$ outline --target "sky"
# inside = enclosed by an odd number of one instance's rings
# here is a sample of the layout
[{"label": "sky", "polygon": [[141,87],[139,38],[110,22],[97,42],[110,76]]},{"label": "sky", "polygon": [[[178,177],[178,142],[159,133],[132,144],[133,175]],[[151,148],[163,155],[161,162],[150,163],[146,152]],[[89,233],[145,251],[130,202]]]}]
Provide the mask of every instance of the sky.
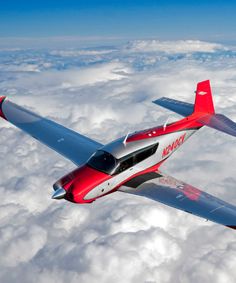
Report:
[{"label": "sky", "polygon": [[123,1],[113,0],[81,0],[77,1],[73,0],[28,1],[26,0],[22,1],[12,0],[7,1],[0,0],[0,37],[44,37],[67,36],[129,38],[128,39],[157,37],[161,39],[200,39],[212,41],[236,41],[235,28],[235,20],[236,2],[229,0],[224,1],[220,0],[193,0],[181,0],[177,1],[169,0],[144,0],[146,1],[136,0],[132,1],[128,0]]},{"label": "sky", "polygon": [[[51,199],[54,182],[75,168],[72,163],[36,141],[2,119],[0,125],[0,255],[0,282],[13,283],[17,281],[27,283],[76,282],[155,283],[200,283],[234,283],[236,276],[236,253],[235,230],[227,228],[145,198],[117,192],[100,199],[89,205],[76,205],[63,200],[57,201]],[[129,132],[162,124],[169,118],[170,123],[181,117],[151,102],[164,96],[192,103],[197,82],[210,78],[214,98],[216,111],[236,121],[236,48],[216,43],[184,40],[172,41],[146,40],[140,39],[117,45],[68,48],[56,47],[48,49],[0,48],[0,93],[14,102],[92,138],[104,144]],[[234,163],[236,155],[235,138],[208,128],[203,128],[189,140],[161,167],[161,171],[233,204],[236,204],[235,184],[236,180]]]}]

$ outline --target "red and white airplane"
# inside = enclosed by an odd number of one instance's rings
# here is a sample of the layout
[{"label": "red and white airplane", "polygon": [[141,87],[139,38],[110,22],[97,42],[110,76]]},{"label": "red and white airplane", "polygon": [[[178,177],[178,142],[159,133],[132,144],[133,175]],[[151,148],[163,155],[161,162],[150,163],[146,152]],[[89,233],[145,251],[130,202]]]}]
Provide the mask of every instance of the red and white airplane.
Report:
[{"label": "red and white airplane", "polygon": [[163,97],[153,102],[185,117],[179,121],[132,133],[104,145],[97,142],[29,111],[11,102],[5,97],[0,97],[0,116],[75,163],[79,167],[53,184],[54,191],[52,199],[64,199],[76,203],[90,203],[103,196],[118,191],[146,197],[184,211],[188,212],[231,228],[236,229],[236,207],[206,193],[194,187],[165,174],[159,171],[160,166],[192,135],[198,130],[205,125],[236,137],[236,124],[224,115],[215,113],[209,81],[204,81],[197,84],[195,105]]}]

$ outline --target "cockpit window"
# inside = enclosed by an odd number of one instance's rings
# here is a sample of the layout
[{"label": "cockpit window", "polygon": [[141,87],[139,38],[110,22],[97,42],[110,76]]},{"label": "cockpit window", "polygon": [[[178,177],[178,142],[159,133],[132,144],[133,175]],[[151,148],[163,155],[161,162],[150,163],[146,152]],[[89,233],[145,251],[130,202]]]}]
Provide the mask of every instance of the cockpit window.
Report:
[{"label": "cockpit window", "polygon": [[157,149],[159,144],[158,143],[153,145],[152,145],[137,151],[124,157],[119,160],[118,161],[118,165],[114,173],[114,174],[118,174],[124,171],[149,157],[155,153]]},{"label": "cockpit window", "polygon": [[114,156],[109,153],[102,150],[98,150],[88,161],[87,164],[93,168],[108,174],[112,174],[117,164],[117,161]]},{"label": "cockpit window", "polygon": [[158,147],[158,143],[156,144],[155,144],[139,150],[121,158],[122,159],[117,159],[111,154],[105,151],[101,150],[99,150],[88,160],[87,165],[95,169],[103,172],[107,174],[112,175],[118,174],[132,167],[133,166],[149,157],[155,153]]},{"label": "cockpit window", "polygon": [[158,142],[157,144],[150,146],[147,147],[135,153],[134,158],[135,156],[135,163],[138,163],[144,160],[149,157],[155,153],[158,147]]},{"label": "cockpit window", "polygon": [[130,157],[123,158],[119,160],[119,163],[114,173],[115,174],[113,175],[118,174],[130,168],[134,165],[134,156],[130,156]]}]

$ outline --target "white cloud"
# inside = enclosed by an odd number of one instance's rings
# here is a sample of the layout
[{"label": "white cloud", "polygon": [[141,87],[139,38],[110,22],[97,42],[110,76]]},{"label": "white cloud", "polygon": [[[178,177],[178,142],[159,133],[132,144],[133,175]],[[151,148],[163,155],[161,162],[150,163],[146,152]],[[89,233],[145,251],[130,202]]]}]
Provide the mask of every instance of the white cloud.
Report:
[{"label": "white cloud", "polygon": [[28,230],[25,226],[19,227],[10,226],[3,229],[2,230],[1,249],[2,255],[8,255],[6,256],[2,256],[0,260],[0,265],[8,267],[12,267],[16,266],[21,263],[28,262],[37,254],[40,249],[42,249],[46,242],[47,236],[47,232],[43,229],[37,226],[32,225]]},{"label": "white cloud", "polygon": [[108,54],[114,51],[114,49],[104,49],[100,50],[86,49],[76,50],[73,49],[69,50],[54,50],[50,52],[51,55],[55,55],[65,57],[71,57],[84,56],[101,55]]},{"label": "white cloud", "polygon": [[[12,82],[12,87],[22,86],[25,88],[38,89],[42,83],[45,90],[55,91],[55,89],[71,89],[80,87],[88,85],[93,85],[97,83],[103,83],[107,82],[111,80],[119,80],[123,78],[130,73],[130,68],[123,63],[117,61],[113,61],[105,64],[101,64],[93,66],[76,68],[61,70],[46,70],[42,72],[35,74],[27,75],[29,74],[24,74],[25,68],[19,67],[20,74],[17,78],[16,81]],[[14,72],[17,68],[13,70]],[[11,69],[7,71],[12,71]]]},{"label": "white cloud", "polygon": [[0,70],[6,72],[6,71],[9,72],[40,72],[39,66],[35,64],[26,64],[24,63],[20,65],[14,65],[4,66],[6,65],[0,66]]},{"label": "white cloud", "polygon": [[[174,282],[178,283],[193,282],[222,282],[233,283],[235,279],[235,231],[226,228],[144,198],[118,193],[107,196],[90,205],[77,205],[62,201],[51,201],[52,183],[75,167],[69,162],[25,135],[5,122],[1,120],[0,135],[0,196],[0,252],[2,256],[0,260],[0,282],[7,282],[98,282]],[[235,108],[236,98],[235,89],[236,73],[235,68],[236,62],[234,53],[211,43],[198,44],[185,41],[179,49],[185,56],[176,57],[175,42],[157,42],[155,50],[168,50],[169,55],[152,54],[148,51],[149,41],[142,43],[138,49],[126,51],[122,48],[118,52],[102,54],[96,63],[78,52],[78,57],[63,56],[59,59],[49,52],[41,52],[12,51],[8,64],[21,66],[27,62],[32,65],[31,59],[33,54],[35,65],[39,66],[40,72],[27,72],[19,68],[9,68],[3,75],[0,84],[1,93],[9,95],[11,99],[19,104],[24,105],[56,120],[65,125],[99,140],[105,143],[132,130],[148,127],[164,122],[170,113],[152,104],[152,100],[163,95],[187,101],[193,101],[196,81],[211,79],[217,110],[236,120]],[[163,166],[161,170],[235,204],[235,167],[228,164],[233,164],[236,151],[234,138],[218,133],[211,129],[203,129],[190,140]],[[0,65],[3,70],[6,63],[0,55]],[[85,64],[76,66],[77,59]],[[46,69],[41,67],[50,62]],[[197,54],[188,54],[200,50]],[[221,49],[215,53],[210,52]]]},{"label": "white cloud", "polygon": [[137,41],[132,41],[126,46],[126,50],[130,50],[132,52],[163,52],[171,54],[179,53],[198,52],[214,52],[218,50],[227,50],[227,48],[220,44],[215,43],[211,43],[197,40],[186,40],[170,41],[148,40],[135,40]]}]

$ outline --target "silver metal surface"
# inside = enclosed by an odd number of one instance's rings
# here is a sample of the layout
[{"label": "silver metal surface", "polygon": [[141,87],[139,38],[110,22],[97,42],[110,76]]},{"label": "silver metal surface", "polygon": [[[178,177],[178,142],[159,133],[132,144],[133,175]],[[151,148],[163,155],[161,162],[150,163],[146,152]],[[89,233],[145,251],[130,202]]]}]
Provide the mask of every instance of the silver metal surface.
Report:
[{"label": "silver metal surface", "polygon": [[159,173],[163,176],[146,182],[142,184],[136,188],[126,186],[122,186],[119,190],[120,191],[149,198],[167,205],[178,209],[212,221],[223,225],[232,227],[236,227],[236,206],[235,206],[215,197],[192,186],[160,172]]},{"label": "silver metal surface", "polygon": [[66,194],[66,192],[63,188],[59,188],[61,189],[57,189],[54,193],[53,192],[52,199],[63,199]]},{"label": "silver metal surface", "polygon": [[2,110],[4,115],[8,121],[25,132],[32,136],[36,139],[64,156],[73,162],[78,166],[84,164],[93,153],[103,145],[87,137],[65,127],[55,122],[40,116],[7,100],[3,102],[2,106]]},{"label": "silver metal surface", "polygon": [[139,141],[126,142],[124,145],[124,141],[125,137],[122,137],[102,147],[101,149],[112,154],[115,158],[119,159],[127,155],[136,151],[144,148],[148,146],[153,145],[158,142],[159,138],[159,137],[150,138],[146,139],[138,140]]}]

